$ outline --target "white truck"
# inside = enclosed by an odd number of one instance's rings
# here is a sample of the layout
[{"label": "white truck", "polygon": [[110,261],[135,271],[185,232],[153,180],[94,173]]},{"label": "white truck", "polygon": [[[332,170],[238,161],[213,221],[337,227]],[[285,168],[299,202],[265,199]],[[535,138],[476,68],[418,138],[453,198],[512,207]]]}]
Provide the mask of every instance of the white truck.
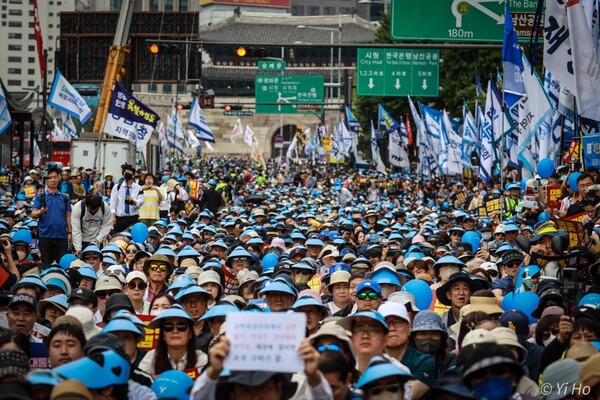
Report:
[{"label": "white truck", "polygon": [[85,169],[90,168],[101,171],[103,176],[110,172],[115,177],[120,177],[121,173],[121,165],[127,163],[136,167],[136,150],[135,145],[125,140],[111,139],[104,139],[100,141],[92,139],[74,139],[71,145],[71,155],[70,164],[71,168],[85,167]]}]

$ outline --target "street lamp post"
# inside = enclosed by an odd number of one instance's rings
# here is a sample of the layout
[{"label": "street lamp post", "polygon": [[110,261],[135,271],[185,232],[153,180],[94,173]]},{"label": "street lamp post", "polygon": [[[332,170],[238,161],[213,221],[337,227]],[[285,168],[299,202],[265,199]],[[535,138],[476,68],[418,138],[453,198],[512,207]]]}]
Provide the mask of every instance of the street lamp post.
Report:
[{"label": "street lamp post", "polygon": [[[317,26],[298,25],[297,28],[300,29],[309,29],[326,31],[330,31],[330,42],[331,46],[330,51],[330,82],[333,86],[334,80],[333,81],[334,57],[334,34],[337,30],[338,34],[338,44],[342,44],[342,26],[341,15],[338,15],[339,19],[338,28]],[[337,84],[337,100],[338,106],[341,102],[341,46],[338,46]],[[330,87],[330,94],[329,98],[333,98],[333,87]],[[339,114],[340,112],[338,108],[338,119],[339,121]]]}]

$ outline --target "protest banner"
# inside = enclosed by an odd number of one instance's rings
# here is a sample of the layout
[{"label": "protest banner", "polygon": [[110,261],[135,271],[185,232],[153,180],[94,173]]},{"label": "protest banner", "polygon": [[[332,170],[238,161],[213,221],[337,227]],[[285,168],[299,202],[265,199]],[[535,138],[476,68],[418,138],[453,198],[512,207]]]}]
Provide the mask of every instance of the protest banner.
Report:
[{"label": "protest banner", "polygon": [[298,353],[298,349],[301,342],[305,337],[306,327],[306,315],[302,313],[287,314],[283,313],[240,313],[227,313],[226,320],[227,328],[226,335],[231,343],[230,352],[224,363],[224,367],[232,371],[270,371],[282,373],[295,373],[304,369],[304,363]]},{"label": "protest banner", "polygon": [[[147,350],[151,350],[156,348],[159,339],[159,335],[160,329],[152,329],[145,327],[145,334],[143,338],[139,341],[137,347],[141,349]],[[138,318],[148,325],[154,318],[154,316],[150,315],[135,314]]]},{"label": "protest banner", "polygon": [[495,213],[499,213],[501,209],[501,207],[500,198],[494,198],[485,202],[485,206],[488,216],[490,216]]},{"label": "protest banner", "polygon": [[577,221],[566,219],[555,220],[555,222],[557,229],[567,232],[569,240],[569,248],[576,246],[579,246],[583,239],[584,235],[584,231],[583,224]]},{"label": "protest banner", "polygon": [[561,204],[562,192],[560,186],[545,186],[546,196],[546,200],[548,208],[553,209],[560,209]]}]

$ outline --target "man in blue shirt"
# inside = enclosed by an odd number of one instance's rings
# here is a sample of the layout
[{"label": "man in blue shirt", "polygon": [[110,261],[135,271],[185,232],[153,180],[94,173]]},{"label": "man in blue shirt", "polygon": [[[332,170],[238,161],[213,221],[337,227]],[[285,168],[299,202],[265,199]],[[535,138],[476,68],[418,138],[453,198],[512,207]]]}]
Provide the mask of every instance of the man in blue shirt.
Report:
[{"label": "man in blue shirt", "polygon": [[48,168],[46,187],[42,194],[37,194],[35,198],[31,215],[32,218],[39,218],[38,226],[39,246],[43,267],[46,268],[54,261],[58,262],[66,252],[71,241],[71,205],[69,196],[63,193],[58,190],[59,180],[59,170],[52,166]]}]

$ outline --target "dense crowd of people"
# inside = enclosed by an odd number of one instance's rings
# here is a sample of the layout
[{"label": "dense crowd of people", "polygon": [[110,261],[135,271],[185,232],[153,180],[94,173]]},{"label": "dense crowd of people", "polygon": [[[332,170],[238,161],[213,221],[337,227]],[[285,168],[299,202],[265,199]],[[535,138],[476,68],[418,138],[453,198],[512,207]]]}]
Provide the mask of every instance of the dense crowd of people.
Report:
[{"label": "dense crowd of people", "polygon": [[[336,399],[600,399],[600,175],[595,168],[575,172],[563,167],[547,177],[520,180],[515,172],[506,173],[501,182],[490,186],[467,177],[418,176],[407,171],[377,171],[306,164],[278,165],[275,159],[265,171],[246,158],[207,157],[174,160],[156,176],[129,165],[121,165],[121,176],[80,168],[61,168],[52,163],[25,172],[10,166],[0,171],[0,399]],[[303,367],[293,373],[277,371],[267,362],[256,362],[245,370],[227,370],[228,359],[241,348],[227,332],[228,316],[240,313],[304,313],[306,322],[294,353]],[[262,352],[275,357],[273,343],[264,343]]]}]

